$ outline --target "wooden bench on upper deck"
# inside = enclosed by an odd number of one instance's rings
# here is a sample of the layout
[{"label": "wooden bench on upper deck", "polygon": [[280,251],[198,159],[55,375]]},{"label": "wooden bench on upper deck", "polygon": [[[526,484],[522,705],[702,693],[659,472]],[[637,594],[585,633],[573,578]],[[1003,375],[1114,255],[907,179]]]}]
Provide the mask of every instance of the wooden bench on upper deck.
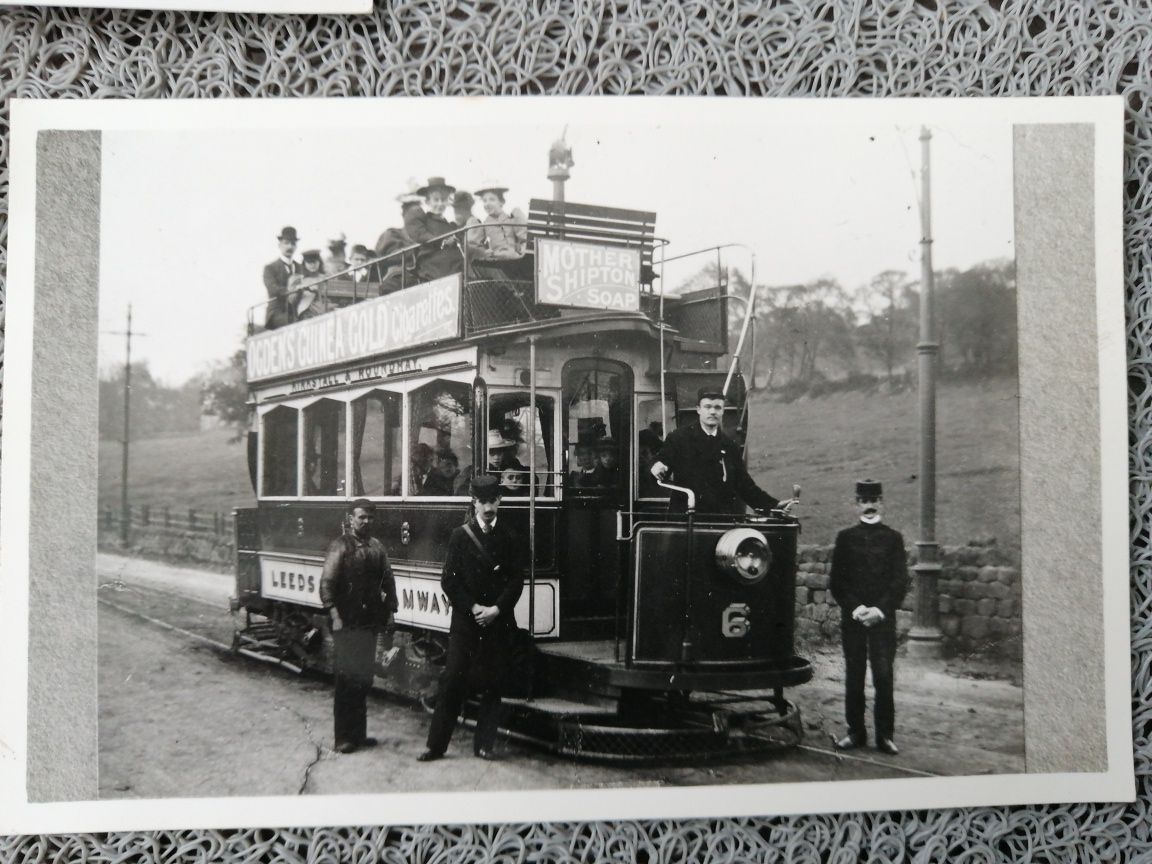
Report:
[{"label": "wooden bench on upper deck", "polygon": [[604,246],[639,249],[641,268],[640,283],[650,287],[655,276],[652,264],[656,214],[651,212],[544,199],[532,199],[529,204],[528,225],[529,241],[541,237],[554,237],[576,242],[585,242]]}]

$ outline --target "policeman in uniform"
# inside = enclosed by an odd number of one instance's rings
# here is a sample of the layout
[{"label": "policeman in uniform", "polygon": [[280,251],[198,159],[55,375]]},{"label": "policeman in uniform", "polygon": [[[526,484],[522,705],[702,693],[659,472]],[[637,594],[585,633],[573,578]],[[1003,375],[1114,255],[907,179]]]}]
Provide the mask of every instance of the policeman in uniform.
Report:
[{"label": "policeman in uniform", "polygon": [[830,590],[841,610],[842,637],[845,663],[847,734],[834,745],[843,751],[867,745],[865,721],[865,676],[867,665],[871,665],[875,699],[874,718],[877,750],[894,756],[899,752],[894,740],[894,685],[893,666],[896,648],[896,612],[903,600],[908,586],[906,555],[902,534],[881,523],[882,487],[880,481],[864,480],[856,483],[856,498],[859,522],[837,534],[830,571]]},{"label": "policeman in uniform", "polygon": [[517,537],[498,516],[501,488],[496,477],[484,475],[473,478],[471,485],[473,514],[467,523],[452,530],[441,578],[441,586],[452,606],[448,656],[425,750],[417,759],[424,762],[440,759],[447,749],[467,692],[474,690],[480,694],[480,706],[474,740],[474,755],[484,759],[494,759],[494,748],[501,712],[500,680],[504,670],[502,666],[515,624],[514,611],[523,589],[521,555]]},{"label": "policeman in uniform", "polygon": [[[658,457],[651,467],[651,474],[662,481],[670,471],[673,484],[691,489],[696,495],[696,512],[720,514],[743,514],[745,503],[758,510],[766,511],[779,507],[787,510],[796,502],[791,499],[781,502],[758,486],[749,475],[742,459],[739,446],[721,430],[721,425],[725,404],[725,394],[718,389],[705,387],[699,390],[697,406],[698,423],[674,430],[664,441]],[[671,508],[683,511],[687,505],[683,495],[675,495],[670,503]]]},{"label": "policeman in uniform", "polygon": [[335,684],[334,697],[335,750],[349,754],[359,748],[375,746],[377,740],[366,735],[367,695],[372,685],[378,632],[398,608],[394,578],[383,543],[369,534],[375,515],[375,505],[367,499],[357,499],[348,506],[348,520],[351,533],[343,533],[332,541],[327,551],[320,586],[320,599],[329,615],[334,647]]}]

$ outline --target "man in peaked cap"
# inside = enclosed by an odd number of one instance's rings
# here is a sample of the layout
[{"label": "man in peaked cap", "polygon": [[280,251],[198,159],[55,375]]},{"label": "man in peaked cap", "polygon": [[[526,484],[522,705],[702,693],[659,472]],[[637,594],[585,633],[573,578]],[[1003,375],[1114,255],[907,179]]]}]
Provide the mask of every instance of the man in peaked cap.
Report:
[{"label": "man in peaked cap", "polygon": [[[770,510],[777,507],[788,508],[794,503],[791,499],[781,502],[758,486],[748,473],[737,443],[725,435],[721,427],[725,403],[724,393],[717,388],[703,387],[698,392],[697,409],[698,423],[677,429],[668,435],[661,448],[660,454],[650,469],[653,476],[662,480],[670,471],[672,484],[692,489],[696,496],[696,511],[700,513],[723,514],[742,514],[746,503],[759,510]],[[672,509],[684,510],[686,506],[685,496],[676,493],[669,504]]]},{"label": "man in peaked cap", "polygon": [[523,589],[521,552],[517,537],[498,516],[501,490],[495,477],[484,475],[475,477],[471,482],[472,513],[468,522],[452,531],[441,578],[441,587],[451,603],[450,639],[446,664],[425,751],[417,758],[424,763],[444,756],[469,689],[479,692],[480,706],[474,738],[474,755],[484,759],[494,759],[494,748],[501,712],[502,662],[515,625],[514,611]]},{"label": "man in peaked cap", "polygon": [[300,272],[300,264],[293,259],[298,241],[296,229],[291,226],[285,226],[277,237],[280,257],[264,266],[263,280],[269,299],[266,309],[265,325],[267,329],[273,329],[295,321],[294,305],[289,302],[288,294],[290,277]]},{"label": "man in peaked cap", "polygon": [[841,611],[841,623],[845,669],[847,735],[835,742],[842,751],[867,745],[865,721],[865,675],[867,666],[871,665],[874,690],[874,714],[876,749],[892,756],[899,752],[894,740],[894,662],[896,647],[896,613],[902,602],[908,586],[906,555],[902,534],[882,523],[882,484],[869,478],[856,483],[856,505],[860,521],[837,534],[831,565],[829,588]]}]

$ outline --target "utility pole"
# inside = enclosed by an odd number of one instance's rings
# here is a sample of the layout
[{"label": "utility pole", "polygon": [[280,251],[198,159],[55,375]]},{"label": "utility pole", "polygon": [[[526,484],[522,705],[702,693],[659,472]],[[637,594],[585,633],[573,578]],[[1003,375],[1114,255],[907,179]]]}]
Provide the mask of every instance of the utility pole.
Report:
[{"label": "utility pole", "polygon": [[129,541],[130,516],[129,493],[128,489],[130,436],[131,353],[132,337],[147,335],[132,330],[132,308],[130,303],[127,309],[127,325],[125,331],[105,331],[112,335],[125,335],[126,347],[124,375],[123,418],[122,461],[121,516],[121,545],[127,548]]},{"label": "utility pole", "polygon": [[920,332],[917,347],[920,420],[920,538],[917,542],[918,560],[913,569],[916,575],[914,622],[908,636],[908,651],[911,656],[935,658],[941,657],[942,633],[939,626],[938,581],[941,570],[939,547],[936,538],[936,375],[939,350],[935,321],[932,255],[930,148],[931,134],[927,127],[922,127],[920,135],[922,163],[921,180],[921,271]]}]

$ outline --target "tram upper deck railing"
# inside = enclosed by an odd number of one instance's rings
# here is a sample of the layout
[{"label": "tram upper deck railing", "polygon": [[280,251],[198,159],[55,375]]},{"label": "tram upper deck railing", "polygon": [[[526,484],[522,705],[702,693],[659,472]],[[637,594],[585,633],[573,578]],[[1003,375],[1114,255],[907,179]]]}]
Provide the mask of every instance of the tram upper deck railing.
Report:
[{"label": "tram upper deck railing", "polygon": [[[626,251],[629,262],[635,266],[639,303],[632,311],[696,336],[698,344],[726,344],[726,289],[722,282],[712,289],[679,298],[664,298],[658,284],[667,241],[654,235],[656,213],[533,198],[526,221],[501,221],[500,227],[525,229],[528,243],[523,256],[515,258],[489,258],[476,239],[490,222],[458,227],[431,240],[394,250],[332,275],[304,277],[282,296],[251,306],[248,312],[248,335],[272,329],[283,329],[332,311],[430,284],[428,258],[437,257],[441,275],[460,276],[460,319],[457,335],[467,337],[573,316],[586,316],[613,310],[611,306],[574,308],[538,300],[538,250],[551,242],[598,247],[608,253]],[[281,312],[276,328],[266,326],[266,313],[277,305]],[[702,301],[718,301],[722,305],[702,318]]]}]

